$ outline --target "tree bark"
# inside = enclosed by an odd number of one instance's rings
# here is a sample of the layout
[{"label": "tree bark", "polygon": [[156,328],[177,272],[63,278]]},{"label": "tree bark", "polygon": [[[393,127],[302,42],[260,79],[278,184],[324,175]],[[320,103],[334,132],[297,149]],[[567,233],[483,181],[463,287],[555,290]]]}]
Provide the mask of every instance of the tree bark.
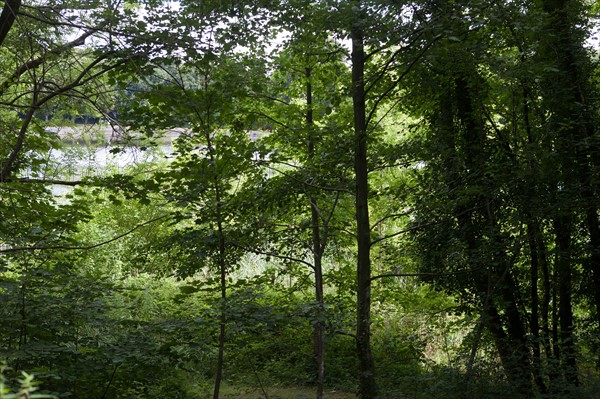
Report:
[{"label": "tree bark", "polygon": [[[493,249],[492,262],[493,266],[489,267],[491,275],[497,286],[491,288],[497,293],[492,296],[493,305],[489,306],[488,327],[493,336],[506,373],[517,392],[524,397],[530,396],[532,389],[530,381],[531,372],[528,342],[522,315],[519,309],[520,297],[519,289],[512,272],[513,262],[506,253],[507,248],[501,237],[496,216],[497,206],[493,197],[488,194],[485,188],[492,185],[485,173],[488,168],[485,153],[485,143],[486,137],[484,123],[478,110],[476,83],[477,76],[466,76],[467,71],[461,71],[454,79],[454,94],[456,113],[459,122],[458,131],[464,143],[464,170],[468,185],[474,189],[469,202],[455,211],[457,219],[470,255],[477,256],[478,249],[485,243],[480,241],[481,230],[485,230]],[[477,292],[487,292],[487,287],[482,278],[475,281]],[[503,318],[498,314],[502,309]],[[476,219],[482,220],[477,224]]]},{"label": "tree bark", "polygon": [[571,263],[571,245],[572,223],[568,217],[560,216],[554,220],[554,225],[556,237],[557,255],[556,263],[558,282],[558,295],[559,305],[558,314],[560,322],[561,367],[566,381],[574,385],[578,385],[578,378],[575,346],[573,330],[574,326],[573,321],[573,313],[571,299],[571,282],[572,278]]},{"label": "tree bark", "polygon": [[5,0],[3,9],[0,15],[0,47],[4,42],[16,19],[17,14],[21,5],[21,0]]},{"label": "tree bark", "polygon": [[547,392],[547,388],[543,378],[544,374],[543,372],[541,352],[542,339],[540,333],[540,309],[538,287],[540,263],[540,251],[538,247],[537,233],[538,229],[537,222],[530,220],[527,226],[527,230],[530,255],[530,298],[531,302],[530,329],[532,352],[532,363],[534,378],[539,390],[543,393]]},{"label": "tree bark", "polygon": [[357,327],[356,341],[359,366],[359,399],[373,399],[377,397],[377,391],[374,366],[370,340],[371,336],[371,274],[370,251],[371,246],[369,212],[368,205],[368,179],[366,113],[364,72],[366,59],[364,48],[364,38],[360,20],[351,27],[352,51],[352,88],[354,123],[354,166],[356,183],[355,202],[355,211],[357,239]]},{"label": "tree bark", "polygon": [[[559,212],[553,217],[556,236],[559,310],[562,367],[567,382],[578,384],[573,329],[573,314],[571,300],[571,272],[572,266],[571,243],[575,218],[580,212],[584,215],[590,241],[587,270],[591,277],[591,285],[596,311],[597,327],[600,331],[600,225],[598,221],[598,186],[592,180],[594,169],[600,166],[600,154],[597,140],[593,140],[595,133],[594,118],[591,113],[596,107],[593,90],[585,65],[589,63],[589,57],[584,49],[584,36],[579,27],[582,8],[581,2],[572,0],[546,0],[541,3],[547,15],[545,38],[541,54],[556,67],[557,72],[547,77],[544,86],[553,122],[549,128],[557,132],[555,142],[560,161],[562,189],[556,189],[563,204],[559,204]],[[600,360],[600,353],[595,355]]]},{"label": "tree bark", "polygon": [[[314,277],[315,299],[318,309],[317,318],[313,323],[313,354],[317,373],[317,378],[316,399],[323,399],[324,395],[325,375],[325,356],[324,327],[322,319],[322,314],[324,307],[324,299],[323,278],[322,261],[324,249],[324,242],[322,245],[319,212],[317,201],[314,197],[309,196],[311,215],[312,243]],[[306,104],[307,108],[305,118],[308,131],[308,142],[307,146],[308,158],[311,162],[314,158],[315,148],[315,138],[313,132],[314,127],[313,110],[313,102],[311,77],[312,71],[308,66],[305,70],[306,84]]]},{"label": "tree bark", "polygon": [[[219,399],[220,388],[223,376],[224,360],[226,333],[226,316],[225,309],[227,297],[227,271],[226,244],[223,226],[223,219],[221,207],[222,201],[222,197],[221,188],[218,176],[214,176],[214,185],[215,215],[217,226],[218,245],[217,254],[220,282],[220,304],[219,327],[217,364],[213,394],[213,399]],[[211,159],[211,165],[217,165],[213,153],[213,147],[211,141],[211,137],[212,131],[205,134],[207,142],[208,152]]]}]

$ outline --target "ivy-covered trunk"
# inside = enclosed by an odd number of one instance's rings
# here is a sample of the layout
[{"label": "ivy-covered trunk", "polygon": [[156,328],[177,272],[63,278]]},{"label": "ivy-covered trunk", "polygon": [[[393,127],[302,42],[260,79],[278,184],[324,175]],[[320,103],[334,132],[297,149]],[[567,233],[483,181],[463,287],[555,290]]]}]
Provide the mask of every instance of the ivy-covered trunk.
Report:
[{"label": "ivy-covered trunk", "polygon": [[512,240],[507,240],[499,222],[502,212],[502,206],[493,189],[503,182],[496,181],[499,177],[487,172],[494,168],[488,156],[487,133],[479,98],[485,95],[480,89],[482,81],[475,71],[474,60],[470,60],[468,55],[464,55],[473,72],[470,76],[467,70],[446,72],[442,79],[445,83],[441,88],[445,94],[439,99],[436,122],[439,138],[445,147],[443,175],[453,205],[452,214],[456,222],[455,233],[464,246],[465,260],[474,274],[468,283],[475,292],[479,293],[479,304],[482,308],[483,323],[492,335],[507,377],[518,394],[525,397],[531,394],[532,388],[530,383],[531,367],[529,354],[530,350],[523,315],[519,307],[522,300],[514,273],[515,264],[509,253],[514,245]]},{"label": "ivy-covered trunk", "polygon": [[[589,241],[587,252],[586,270],[590,277],[590,290],[596,310],[597,329],[600,330],[600,224],[598,220],[598,183],[593,177],[600,166],[600,154],[595,134],[595,118],[592,113],[597,101],[594,89],[589,80],[589,60],[583,44],[585,35],[581,27],[582,3],[576,0],[544,0],[541,5],[547,16],[540,54],[543,62],[551,66],[545,74],[543,89],[546,105],[550,114],[546,127],[554,140],[554,150],[557,154],[559,179],[556,183],[557,213],[553,218],[556,237],[557,257],[560,333],[563,373],[568,383],[578,384],[573,315],[571,300],[572,285],[571,280],[573,256],[572,242],[574,238],[577,215],[581,215],[588,232]],[[600,360],[600,353],[595,356]]]}]

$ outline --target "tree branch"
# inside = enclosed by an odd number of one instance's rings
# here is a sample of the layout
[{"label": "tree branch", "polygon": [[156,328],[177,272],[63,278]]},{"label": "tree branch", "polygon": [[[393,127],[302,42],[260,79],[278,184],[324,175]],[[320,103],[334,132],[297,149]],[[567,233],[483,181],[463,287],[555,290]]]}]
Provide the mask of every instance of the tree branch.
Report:
[{"label": "tree branch", "polygon": [[481,268],[479,269],[461,270],[453,272],[446,272],[432,273],[434,272],[426,273],[390,273],[378,275],[371,277],[370,280],[371,281],[378,279],[386,278],[391,277],[425,277],[446,276],[478,272],[482,270]]},{"label": "tree branch", "polygon": [[76,181],[69,181],[53,179],[43,179],[21,178],[8,178],[0,182],[1,183],[34,183],[54,185],[75,186],[82,185],[86,185],[90,183],[85,181],[80,180]]},{"label": "tree branch", "polygon": [[365,125],[368,126],[376,112],[380,103],[397,87],[404,78],[413,68],[416,64],[427,52],[433,45],[436,42],[444,36],[438,35],[425,46],[417,56],[413,59],[402,73],[375,101],[372,108],[367,117]]},{"label": "tree branch", "polygon": [[392,54],[380,69],[375,78],[370,82],[369,86],[365,88],[365,93],[369,93],[378,82],[384,77],[386,73],[390,68],[400,53],[408,48],[412,47],[417,40],[424,34],[421,30],[411,41],[411,42],[397,50]]},{"label": "tree branch", "polygon": [[17,12],[21,6],[21,0],[5,0],[3,9],[0,15],[0,46],[4,42],[16,19]]},{"label": "tree branch", "polygon": [[[270,164],[265,163],[264,166],[269,169],[280,174],[289,178],[303,185],[304,186],[313,188],[324,191],[335,192],[342,192],[352,194],[350,190],[344,188],[338,187],[328,187],[320,186],[313,184],[308,181],[297,178],[291,174],[285,172],[274,167],[269,165]],[[287,163],[282,162],[277,162],[285,165]],[[293,166],[292,164],[287,166]],[[297,167],[299,166],[294,166]]]},{"label": "tree branch", "polygon": [[0,85],[0,96],[14,83],[17,81],[20,76],[26,72],[38,67],[46,61],[49,55],[56,55],[84,44],[86,39],[94,32],[89,31],[74,40],[63,45],[57,47],[49,51],[42,56],[28,61],[23,64],[8,78]]},{"label": "tree branch", "polygon": [[441,223],[441,221],[434,221],[436,222],[431,222],[417,225],[404,229],[398,231],[384,236],[374,240],[372,240],[370,245],[373,246],[378,243],[385,240],[395,237],[399,235],[420,229],[424,227]]},{"label": "tree branch", "polygon": [[397,218],[410,215],[411,214],[415,212],[415,211],[416,210],[412,209],[405,212],[387,215],[380,219],[372,225],[371,230],[372,231],[381,223],[388,219],[393,218]]},{"label": "tree branch", "polygon": [[338,330],[334,331],[334,334],[348,336],[354,339],[355,340],[357,339],[356,335],[351,333]]},{"label": "tree branch", "polygon": [[24,118],[19,132],[17,138],[17,140],[8,157],[3,163],[2,168],[0,171],[0,182],[4,181],[8,178],[12,168],[23,146],[27,130],[32,120],[37,107],[39,92],[36,86],[34,89],[32,103],[27,113]]},{"label": "tree branch", "polygon": [[[385,240],[395,237],[399,235],[420,229],[426,227],[442,223],[448,220],[439,220],[431,222],[427,223],[424,223],[406,228],[390,234],[371,241],[371,247],[378,243]],[[474,210],[483,208],[483,206],[477,206],[468,209],[460,213],[461,216],[466,213]]]},{"label": "tree branch", "polygon": [[44,247],[33,246],[27,247],[17,247],[2,249],[0,249],[0,253],[10,253],[43,250],[53,251],[62,250],[90,250],[116,241],[132,233],[142,227],[171,216],[170,214],[157,217],[143,223],[139,224],[131,229],[110,239],[88,246],[74,246],[60,245]]},{"label": "tree branch", "polygon": [[281,254],[274,252],[263,251],[255,248],[251,248],[235,243],[231,244],[236,247],[244,250],[248,252],[260,255],[270,256],[279,259],[286,260],[303,264],[308,267],[314,270],[314,265],[302,259],[286,255]]}]

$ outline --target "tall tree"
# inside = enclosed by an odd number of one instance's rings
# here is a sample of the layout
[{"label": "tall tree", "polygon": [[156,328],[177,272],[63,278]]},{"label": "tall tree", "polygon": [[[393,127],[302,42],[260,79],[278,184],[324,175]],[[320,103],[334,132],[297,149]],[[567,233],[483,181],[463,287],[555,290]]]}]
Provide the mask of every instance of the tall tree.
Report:
[{"label": "tall tree", "polygon": [[[562,373],[568,383],[577,384],[576,350],[574,330],[574,271],[581,238],[576,227],[584,219],[588,230],[589,248],[593,248],[594,226],[598,218],[590,177],[595,149],[589,132],[594,120],[588,79],[589,61],[582,46],[584,15],[576,2],[500,4],[493,12],[482,2],[444,4],[431,1],[431,12],[451,16],[440,23],[448,33],[447,40],[440,41],[422,67],[428,71],[413,89],[429,93],[421,113],[429,123],[425,142],[430,152],[423,165],[424,193],[431,202],[416,207],[430,219],[421,219],[415,226],[425,223],[422,238],[429,237],[422,249],[428,272],[451,269],[457,275],[433,277],[436,282],[460,293],[466,305],[478,304],[482,322],[493,335],[507,375],[527,395],[531,371],[541,392],[547,390],[541,348],[549,360],[560,354]],[[443,197],[433,200],[429,195],[435,174],[442,177],[436,192]],[[438,206],[454,210],[444,217],[429,212]],[[454,254],[455,263],[438,256]],[[520,286],[529,288],[529,298],[523,295]],[[527,236],[521,233],[519,225],[527,227]],[[541,29],[549,33],[543,36],[536,34]],[[422,94],[412,90],[415,100]],[[550,329],[555,329],[556,337],[551,336]],[[588,254],[591,265],[594,252]],[[527,339],[528,328],[533,340]],[[562,45],[565,51],[555,52]],[[529,251],[523,252],[527,241]]]},{"label": "tall tree", "polygon": [[[349,164],[349,157],[340,151],[340,139],[331,134],[345,116],[343,107],[334,107],[342,101],[341,84],[346,67],[341,63],[342,48],[325,35],[310,31],[305,26],[293,34],[285,50],[279,52],[275,62],[278,67],[277,72],[273,74],[274,86],[271,90],[278,94],[270,108],[273,113],[266,116],[274,126],[273,133],[264,140],[273,143],[273,149],[281,154],[271,160],[273,171],[280,176],[269,179],[265,186],[287,184],[291,190],[287,193],[277,193],[291,197],[287,203],[274,202],[275,206],[266,206],[280,217],[289,213],[292,220],[305,216],[296,206],[289,208],[289,204],[295,202],[294,197],[302,195],[309,211],[309,237],[301,233],[307,223],[299,223],[298,234],[290,243],[281,243],[280,237],[269,235],[286,247],[297,248],[295,256],[300,263],[307,263],[314,274],[315,313],[313,322],[313,348],[316,370],[317,398],[323,398],[325,383],[325,303],[324,265],[326,250],[332,240],[339,241],[339,221],[336,217],[340,203],[347,192],[346,170]],[[306,247],[310,253],[311,261],[304,261]],[[299,111],[296,106],[298,100],[303,102]],[[280,170],[281,166],[287,169],[292,165],[292,170]],[[286,250],[286,256],[292,255]],[[309,243],[301,242],[308,239]]]},{"label": "tall tree", "polygon": [[598,142],[594,138],[597,122],[597,99],[590,81],[590,57],[584,47],[585,29],[584,4],[578,1],[543,1],[540,6],[545,14],[544,29],[546,33],[545,40],[541,40],[540,61],[547,65],[543,86],[544,104],[549,113],[545,127],[552,137],[554,148],[560,162],[560,168],[556,183],[557,214],[554,218],[554,222],[558,253],[558,264],[561,340],[565,374],[567,381],[577,384],[577,373],[572,303],[573,241],[576,235],[575,226],[578,212],[582,214],[588,231],[589,245],[587,269],[592,278],[596,314],[598,318],[600,306],[600,229],[598,210],[598,184],[592,177],[600,164]]}]

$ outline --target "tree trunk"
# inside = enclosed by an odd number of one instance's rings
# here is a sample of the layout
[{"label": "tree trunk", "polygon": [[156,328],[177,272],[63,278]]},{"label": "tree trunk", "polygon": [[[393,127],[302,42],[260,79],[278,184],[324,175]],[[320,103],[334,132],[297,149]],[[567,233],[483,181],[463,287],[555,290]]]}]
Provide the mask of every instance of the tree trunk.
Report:
[{"label": "tree trunk", "polygon": [[0,44],[1,46],[4,42],[16,19],[17,14],[21,6],[21,0],[6,0],[1,14],[0,15]]},{"label": "tree trunk", "polygon": [[576,354],[573,331],[573,313],[571,299],[571,245],[572,223],[568,217],[561,216],[555,219],[554,223],[556,238],[556,244],[558,253],[556,263],[558,278],[559,314],[560,326],[561,366],[565,379],[569,384],[578,385],[578,379]]},{"label": "tree trunk", "polygon": [[[530,287],[531,301],[530,328],[532,352],[532,362],[534,378],[540,392],[547,393],[547,388],[543,378],[544,374],[542,363],[541,348],[547,348],[544,343],[545,333],[540,334],[540,308],[538,286],[540,265],[544,263],[542,259],[544,255],[540,247],[540,243],[538,239],[539,229],[538,223],[531,218],[527,226],[527,230],[531,262],[530,279],[531,289]],[[541,325],[547,329],[547,308],[548,304],[541,306],[542,310],[541,312],[543,321]]]},{"label": "tree trunk", "polygon": [[560,374],[560,362],[561,354],[559,336],[559,310],[558,287],[558,282],[559,276],[557,263],[555,260],[555,266],[553,272],[552,297],[552,344],[553,362],[551,372],[554,379],[551,381],[557,381]]},{"label": "tree trunk", "polygon": [[[216,206],[215,215],[217,224],[218,246],[218,264],[220,275],[220,324],[218,342],[218,346],[217,367],[216,371],[213,395],[213,399],[218,399],[223,375],[226,331],[226,319],[225,308],[227,296],[227,270],[226,247],[225,237],[223,227],[223,218],[221,210],[222,196],[220,183],[217,177],[214,178],[214,193]],[[213,147],[211,143],[210,133],[207,133],[206,136],[208,151],[212,160],[211,164],[216,165],[212,151]]]},{"label": "tree trunk", "polygon": [[593,90],[586,67],[589,63],[589,57],[584,48],[584,34],[580,28],[581,24],[582,6],[581,2],[572,0],[544,0],[542,4],[547,16],[546,27],[541,54],[556,67],[557,72],[547,77],[544,87],[547,91],[546,97],[553,118],[550,128],[558,133],[555,138],[556,150],[558,152],[562,174],[560,184],[563,204],[559,204],[560,213],[554,216],[554,227],[556,236],[559,309],[561,355],[563,372],[568,383],[578,384],[573,328],[573,314],[571,300],[571,274],[572,264],[571,243],[575,214],[584,213],[590,240],[588,271],[590,278],[597,316],[598,329],[600,329],[600,227],[598,221],[598,207],[597,203],[598,187],[592,182],[593,168],[600,166],[600,162],[597,141],[592,140],[595,134],[594,118],[591,113],[596,107]]},{"label": "tree trunk", "polygon": [[542,341],[546,356],[548,358],[552,357],[552,352],[550,342],[550,301],[552,293],[552,287],[550,281],[550,277],[549,262],[548,262],[546,245],[538,224],[536,233],[537,248],[539,252],[539,257],[541,268],[543,287],[543,291],[541,307],[541,321]]},{"label": "tree trunk", "polygon": [[[325,358],[324,327],[322,319],[322,314],[324,307],[324,298],[323,279],[322,260],[324,249],[324,243],[321,242],[321,234],[318,204],[315,198],[309,196],[311,212],[312,246],[313,258],[315,299],[318,309],[317,317],[313,324],[313,354],[315,362],[317,378],[316,399],[323,399],[324,395],[325,375]],[[305,118],[306,123],[308,130],[308,140],[307,151],[309,160],[314,160],[315,144],[315,140],[313,133],[314,126],[311,75],[311,67],[305,68],[305,76],[307,80],[306,87],[306,104],[307,108]]]},{"label": "tree trunk", "polygon": [[351,30],[352,48],[352,89],[354,120],[354,164],[356,184],[355,201],[357,240],[357,328],[356,340],[359,365],[359,399],[374,399],[377,395],[374,367],[374,362],[371,350],[370,338],[371,310],[371,276],[370,249],[371,245],[368,200],[368,179],[366,113],[364,71],[366,59],[364,48],[364,37],[360,21],[356,21]]},{"label": "tree trunk", "polygon": [[498,310],[496,306],[491,305],[486,308],[487,314],[486,326],[492,335],[496,347],[504,370],[508,379],[515,389],[515,394],[518,393],[520,397],[530,397],[531,393],[531,389],[530,384],[525,384],[527,381],[527,375],[523,376],[522,360],[518,350],[515,350],[515,344],[503,328],[502,321]]}]

